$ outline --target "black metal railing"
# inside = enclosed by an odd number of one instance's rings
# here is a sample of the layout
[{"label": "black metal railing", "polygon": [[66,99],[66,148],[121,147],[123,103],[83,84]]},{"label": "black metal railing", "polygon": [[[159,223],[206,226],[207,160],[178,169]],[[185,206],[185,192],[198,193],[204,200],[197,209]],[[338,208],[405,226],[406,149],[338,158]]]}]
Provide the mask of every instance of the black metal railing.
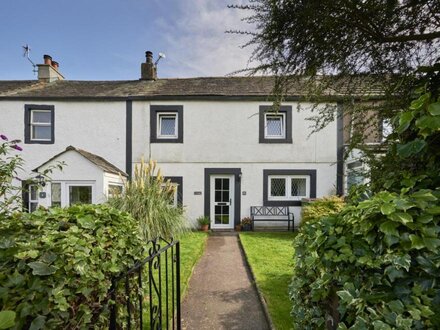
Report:
[{"label": "black metal railing", "polygon": [[110,330],[135,328],[140,329],[181,329],[180,290],[180,241],[169,241],[159,238],[150,242],[149,255],[143,260],[138,262],[130,269],[112,279],[112,286],[110,290],[110,299],[114,302],[110,306]]}]

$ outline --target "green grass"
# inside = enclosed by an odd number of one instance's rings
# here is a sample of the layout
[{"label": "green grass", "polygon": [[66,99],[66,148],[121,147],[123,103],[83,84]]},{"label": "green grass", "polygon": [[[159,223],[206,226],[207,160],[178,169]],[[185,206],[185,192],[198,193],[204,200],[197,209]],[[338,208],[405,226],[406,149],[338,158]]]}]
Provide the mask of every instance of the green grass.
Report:
[{"label": "green grass", "polygon": [[248,232],[244,233],[240,233],[240,239],[244,248],[248,261],[256,278],[257,284],[267,303],[271,318],[277,330],[291,329],[293,326],[290,314],[292,305],[288,295],[288,287],[291,281],[293,265],[293,250],[292,243],[295,233],[269,233]]},{"label": "green grass", "polygon": [[182,236],[180,240],[181,256],[181,294],[183,298],[186,293],[187,288],[189,280],[192,274],[193,269],[195,265],[203,254],[206,244],[208,234],[204,232],[190,232]]}]

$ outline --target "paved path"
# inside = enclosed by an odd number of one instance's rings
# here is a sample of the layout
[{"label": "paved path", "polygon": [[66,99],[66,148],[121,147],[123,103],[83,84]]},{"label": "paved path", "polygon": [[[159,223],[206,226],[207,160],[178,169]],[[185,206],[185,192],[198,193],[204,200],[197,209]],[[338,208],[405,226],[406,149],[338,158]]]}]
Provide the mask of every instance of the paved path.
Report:
[{"label": "paved path", "polygon": [[251,279],[238,243],[238,236],[209,236],[206,251],[197,265],[189,284],[188,294],[182,303],[182,327],[187,330],[200,329],[208,329],[212,330],[223,329],[247,329],[258,330],[269,329],[257,292],[251,283]]}]

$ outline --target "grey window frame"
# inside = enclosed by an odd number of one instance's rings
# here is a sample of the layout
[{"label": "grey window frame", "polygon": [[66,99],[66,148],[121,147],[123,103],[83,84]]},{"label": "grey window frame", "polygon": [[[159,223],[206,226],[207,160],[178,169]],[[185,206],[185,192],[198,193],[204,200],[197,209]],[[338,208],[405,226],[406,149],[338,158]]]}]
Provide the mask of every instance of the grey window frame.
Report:
[{"label": "grey window frame", "polygon": [[[184,126],[183,123],[183,106],[177,105],[150,105],[150,143],[183,143]],[[177,126],[177,138],[164,137],[160,137],[158,133],[158,125],[159,115],[165,115],[168,114],[176,114]]]},{"label": "grey window frame", "polygon": [[[273,111],[273,106],[259,106],[259,143],[276,143],[280,144],[283,143],[287,144],[292,143],[292,106],[280,106],[278,112]],[[275,115],[280,114],[284,116],[284,127],[285,131],[284,137],[266,137],[266,130],[265,126],[266,120],[266,115]]]},{"label": "grey window frame", "polygon": [[[26,104],[24,114],[25,126],[25,130],[24,134],[25,138],[24,140],[25,144],[55,144],[55,126],[54,105],[46,105]],[[43,110],[44,111],[50,111],[51,117],[51,140],[33,140],[31,137],[31,115],[33,110],[39,111]]]},{"label": "grey window frame", "polygon": [[263,206],[302,206],[302,200],[291,200],[287,199],[283,200],[269,200],[269,190],[270,188],[268,183],[269,177],[274,176],[309,176],[309,185],[308,189],[309,193],[309,198],[316,198],[317,176],[317,170],[313,169],[312,170],[300,169],[264,169],[263,172]]}]

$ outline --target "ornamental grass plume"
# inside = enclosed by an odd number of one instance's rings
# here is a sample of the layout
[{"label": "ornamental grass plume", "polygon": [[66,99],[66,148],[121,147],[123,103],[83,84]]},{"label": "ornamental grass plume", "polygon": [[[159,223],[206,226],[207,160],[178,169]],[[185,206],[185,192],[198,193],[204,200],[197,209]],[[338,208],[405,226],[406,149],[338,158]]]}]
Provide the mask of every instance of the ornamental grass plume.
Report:
[{"label": "ornamental grass plume", "polygon": [[143,236],[147,241],[159,237],[167,239],[178,236],[187,230],[187,226],[182,207],[173,205],[173,200],[176,190],[176,186],[172,184],[170,180],[165,180],[157,166],[156,162],[151,160],[147,163],[142,159],[140,163],[135,166],[133,178],[125,184],[123,193],[117,194],[113,197],[109,199],[109,204],[121,210],[128,212],[132,217],[138,221],[140,230]]}]

